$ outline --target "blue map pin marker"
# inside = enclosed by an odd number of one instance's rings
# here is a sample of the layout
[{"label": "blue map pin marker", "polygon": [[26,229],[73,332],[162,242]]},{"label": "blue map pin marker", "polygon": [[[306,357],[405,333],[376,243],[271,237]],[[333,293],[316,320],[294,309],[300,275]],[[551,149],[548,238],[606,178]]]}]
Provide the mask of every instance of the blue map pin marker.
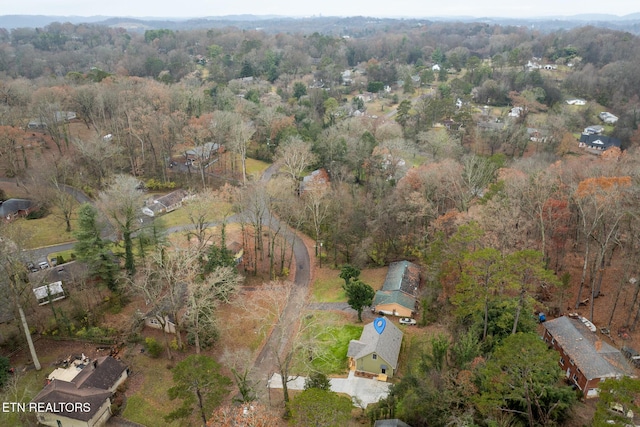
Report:
[{"label": "blue map pin marker", "polygon": [[378,334],[382,334],[386,326],[386,318],[381,317],[374,320],[374,328],[377,332]]}]

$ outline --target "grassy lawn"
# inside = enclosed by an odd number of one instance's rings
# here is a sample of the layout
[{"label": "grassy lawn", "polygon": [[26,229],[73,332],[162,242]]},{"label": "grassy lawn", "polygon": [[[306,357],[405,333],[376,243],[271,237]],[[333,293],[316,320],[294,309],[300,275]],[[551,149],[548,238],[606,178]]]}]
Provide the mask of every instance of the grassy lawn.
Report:
[{"label": "grassy lawn", "polygon": [[398,363],[399,369],[398,376],[402,376],[416,369],[418,369],[423,353],[431,354],[431,342],[432,338],[442,335],[448,336],[448,332],[445,326],[437,324],[430,325],[425,328],[420,328],[413,326],[399,325],[396,320],[395,324],[400,328],[404,335]]},{"label": "grassy lawn", "polygon": [[[316,269],[315,280],[312,286],[311,302],[346,302],[347,298],[342,286],[345,282],[339,276],[340,270],[325,268],[320,269]],[[362,271],[360,277],[361,280],[373,287],[374,290],[379,290],[384,282],[387,270],[385,266],[384,268],[367,269]]]},{"label": "grassy lawn", "polygon": [[250,158],[246,158],[246,162],[247,176],[254,176],[257,180],[260,176],[270,165],[270,164],[262,161]]},{"label": "grassy lawn", "polygon": [[407,153],[406,152],[405,158],[407,159],[407,163],[413,167],[416,167],[421,165],[425,163],[429,157],[424,155],[411,154]]},{"label": "grassy lawn", "polygon": [[[353,339],[358,339],[362,332],[363,326],[350,324],[343,316],[337,313],[322,311],[313,311],[311,316],[306,316],[305,323],[305,338],[310,340],[317,345],[318,352],[310,363],[310,367],[315,370],[322,372],[328,375],[345,373],[347,366],[347,353],[349,342]],[[305,354],[299,355],[300,360],[296,361],[296,365],[302,374],[307,374],[305,367],[309,367],[308,360],[301,360],[309,357]]]},{"label": "grassy lawn", "polygon": [[[189,218],[188,209],[181,208],[161,216],[156,221],[159,219],[166,228],[174,227],[177,226],[190,225],[191,221]],[[231,204],[212,201],[208,217],[209,221],[214,222],[220,221],[224,218],[225,214],[228,216],[232,208]]]},{"label": "grassy lawn", "polygon": [[51,259],[55,257],[58,261],[56,263],[61,264],[60,260],[62,256],[63,263],[69,262],[75,259],[72,255],[74,253],[73,249],[70,250],[62,251],[54,253],[49,254],[48,259],[49,262],[51,262]]},{"label": "grassy lawn", "polygon": [[313,284],[313,288],[311,300],[313,302],[342,302],[346,301],[346,294],[342,287],[344,280],[338,277],[339,271],[326,269],[316,269],[316,278]]},{"label": "grassy lawn", "polygon": [[163,417],[179,405],[180,401],[170,401],[167,394],[167,389],[173,382],[171,370],[167,369],[167,360],[162,358],[158,359],[153,359],[143,355],[137,356],[132,364],[133,377],[140,375],[143,379],[139,390],[128,396],[125,410],[122,415],[127,419],[148,426],[185,426],[191,424],[186,420],[181,422],[177,421],[166,423]]},{"label": "grassy lawn", "polygon": [[[29,249],[74,241],[75,239],[71,233],[66,232],[66,222],[60,217],[58,208],[52,207],[49,214],[44,218],[28,220],[23,218],[17,220],[13,223],[18,227],[25,238],[23,244],[25,249]],[[78,225],[74,217],[71,222],[72,230]]]},{"label": "grassy lawn", "polygon": [[[3,402],[13,402],[28,403],[38,394],[43,386],[44,377],[42,372],[31,370],[24,373],[19,372],[10,377],[6,385],[0,394],[0,399]],[[27,426],[36,425],[36,418],[34,413],[24,413],[18,411],[14,412],[5,412],[0,417],[0,423],[4,426]]]}]

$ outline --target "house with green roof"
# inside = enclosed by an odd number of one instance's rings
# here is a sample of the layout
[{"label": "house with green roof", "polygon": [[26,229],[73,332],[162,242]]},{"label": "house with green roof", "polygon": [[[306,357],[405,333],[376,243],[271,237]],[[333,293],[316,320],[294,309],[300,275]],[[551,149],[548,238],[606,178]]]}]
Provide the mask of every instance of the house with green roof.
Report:
[{"label": "house with green roof", "polygon": [[384,318],[378,318],[366,325],[363,329],[361,336],[358,340],[352,340],[349,344],[347,356],[348,356],[350,370],[366,375],[374,375],[383,380],[393,377],[397,370],[399,355],[401,347],[403,335],[402,331],[390,321]]},{"label": "house with green roof", "polygon": [[372,304],[373,311],[384,314],[402,317],[413,317],[418,308],[418,294],[420,283],[420,266],[405,260],[390,264],[385,281],[381,290],[377,291]]}]

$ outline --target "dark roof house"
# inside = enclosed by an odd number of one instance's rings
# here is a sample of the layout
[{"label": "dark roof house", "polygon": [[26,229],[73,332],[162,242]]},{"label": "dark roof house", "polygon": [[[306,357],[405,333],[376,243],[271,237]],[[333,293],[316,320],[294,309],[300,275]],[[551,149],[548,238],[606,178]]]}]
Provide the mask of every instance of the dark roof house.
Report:
[{"label": "dark roof house", "polygon": [[126,366],[118,360],[110,356],[106,356],[95,359],[85,366],[71,382],[75,384],[79,388],[96,388],[112,392],[116,391],[117,387],[122,381],[122,376],[127,370]]},{"label": "dark roof house", "polygon": [[579,147],[588,148],[601,151],[604,151],[612,147],[620,148],[621,144],[621,141],[615,138],[603,135],[595,134],[582,134],[579,141]]},{"label": "dark roof house", "polygon": [[600,381],[609,378],[620,378],[624,376],[634,376],[634,372],[621,352],[602,340],[593,324],[585,319],[574,319],[563,316],[543,323],[545,330],[543,340],[560,353],[559,363],[567,378],[575,383],[578,388],[583,392],[586,397],[596,397],[598,393],[598,385]]},{"label": "dark roof house", "polygon": [[[38,411],[37,418],[40,424],[56,427],[60,425],[79,425],[91,427],[101,425],[104,418],[108,419],[110,415],[110,398],[112,393],[108,391],[89,387],[79,389],[72,383],[56,379],[52,381],[33,399],[32,403],[56,406],[56,404],[65,403],[55,412]],[[80,405],[81,410],[75,410]]]},{"label": "dark roof house", "polygon": [[[38,423],[45,425],[55,427],[62,425],[67,425],[93,427],[103,426],[111,415],[111,397],[115,392],[119,385],[125,381],[128,375],[128,370],[122,362],[110,356],[105,356],[89,362],[76,374],[70,374],[74,377],[69,381],[58,379],[51,380],[31,402],[36,405]],[[72,367],[68,369],[76,369]]]},{"label": "dark roof house", "polygon": [[0,202],[0,217],[8,222],[13,220],[19,216],[26,216],[34,210],[35,206],[32,201],[25,199],[9,199],[3,202]]}]

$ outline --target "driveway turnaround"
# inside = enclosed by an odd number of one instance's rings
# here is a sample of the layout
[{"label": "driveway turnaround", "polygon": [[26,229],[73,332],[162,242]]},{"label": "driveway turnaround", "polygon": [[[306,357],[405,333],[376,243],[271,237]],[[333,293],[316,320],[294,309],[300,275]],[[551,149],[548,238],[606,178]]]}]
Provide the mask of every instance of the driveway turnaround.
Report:
[{"label": "driveway turnaround", "polygon": [[[356,377],[351,370],[347,378],[330,378],[331,390],[338,393],[343,393],[359,400],[364,407],[370,404],[378,402],[379,400],[387,397],[389,392],[390,383],[364,378]],[[288,382],[288,388],[292,390],[303,390],[306,377],[298,377]],[[275,372],[268,382],[268,388],[282,388],[282,377]]]}]

